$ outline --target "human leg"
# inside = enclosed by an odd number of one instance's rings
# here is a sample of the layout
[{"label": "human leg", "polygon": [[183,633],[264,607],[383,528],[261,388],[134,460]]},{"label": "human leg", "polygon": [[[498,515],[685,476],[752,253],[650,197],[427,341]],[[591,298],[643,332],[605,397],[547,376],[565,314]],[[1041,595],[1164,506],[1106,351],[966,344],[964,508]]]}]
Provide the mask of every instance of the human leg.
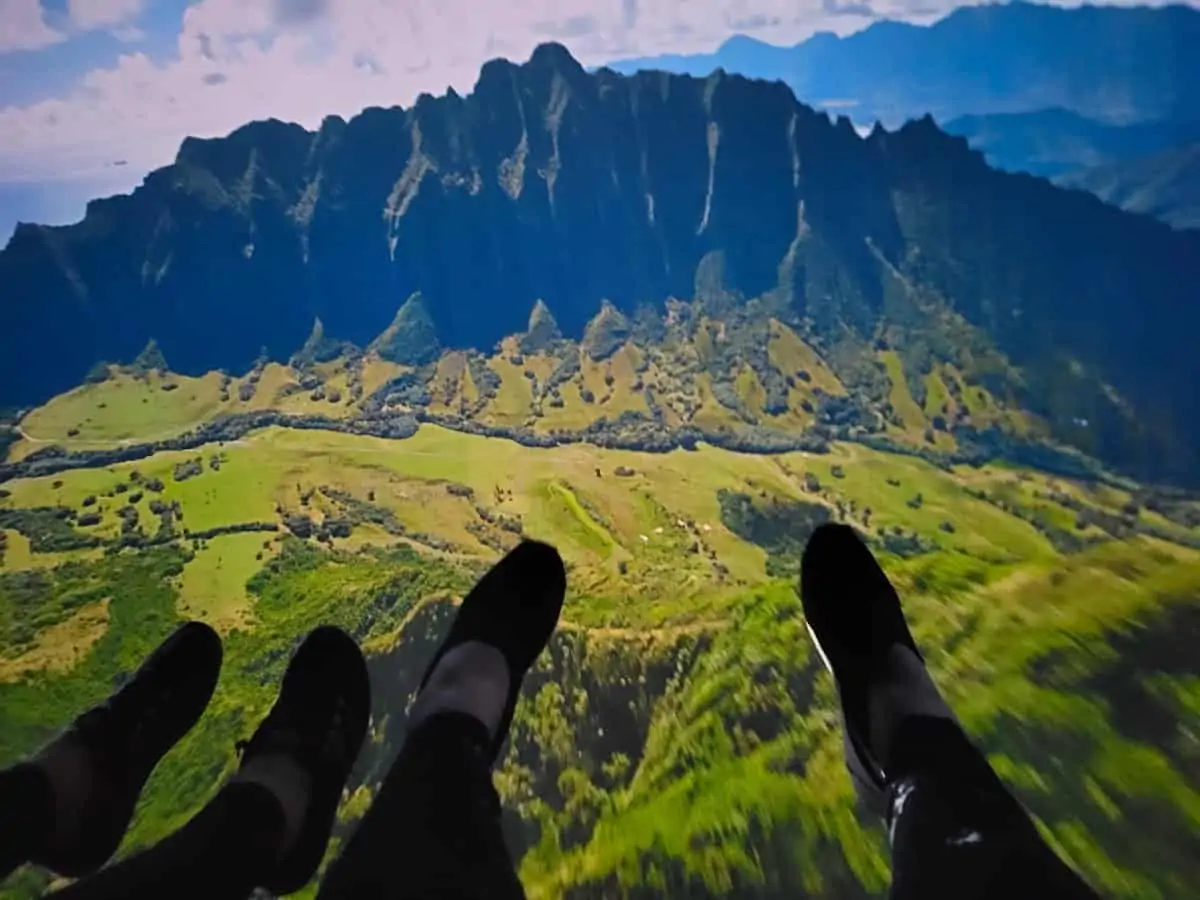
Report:
[{"label": "human leg", "polygon": [[80,876],[96,870],[113,854],[123,837],[144,783],[163,756],[200,718],[212,694],[220,670],[222,651],[219,636],[206,624],[192,621],[181,626],[148,656],[123,687],[99,705],[85,712],[63,733],[30,758],[0,774],[0,879],[24,862],[34,862],[61,875]]},{"label": "human leg", "polygon": [[848,765],[862,799],[887,817],[893,856],[893,898],[911,898],[950,895],[965,898],[1010,897],[1015,890],[1055,891],[1055,897],[1094,897],[1094,892],[1043,843],[1033,823],[962,730],[931,679],[905,621],[898,596],[865,545],[847,525],[825,525],[815,531],[803,555],[801,592],[807,624],[819,653],[838,685]]},{"label": "human leg", "polygon": [[502,836],[499,801],[491,780],[491,769],[505,740],[523,677],[546,644],[555,627],[565,593],[565,571],[556,550],[544,544],[525,541],[488,572],[464,599],[449,633],[430,664],[410,715],[407,738],[363,821],[323,881],[320,898],[496,897],[515,898],[524,896]]},{"label": "human leg", "polygon": [[319,628],[306,637],[289,664],[278,699],[251,739],[242,745],[242,762],[231,781],[186,826],[157,844],[54,895],[61,900],[103,900],[174,897],[233,900],[247,896],[258,886],[280,896],[296,891],[311,879],[323,858],[345,782],[365,736],[369,714],[369,687],[364,659],[351,638],[335,628]]}]

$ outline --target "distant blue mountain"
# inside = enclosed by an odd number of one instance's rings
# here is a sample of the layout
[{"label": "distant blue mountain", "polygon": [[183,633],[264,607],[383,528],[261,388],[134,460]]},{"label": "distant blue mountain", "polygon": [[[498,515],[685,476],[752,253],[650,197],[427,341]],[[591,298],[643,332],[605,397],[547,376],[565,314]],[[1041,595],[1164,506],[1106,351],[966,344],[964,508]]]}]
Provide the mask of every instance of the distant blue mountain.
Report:
[{"label": "distant blue mountain", "polygon": [[966,138],[972,147],[981,151],[993,166],[1010,171],[1021,171],[1052,178],[1063,174],[1150,156],[1200,139],[1200,121],[1154,121],[1121,126],[1096,121],[1063,109],[1048,109],[1034,112],[963,116],[940,124],[949,133]]},{"label": "distant blue mountain", "polygon": [[1057,182],[1065,186],[1081,188],[1095,194],[1107,202],[1130,211],[1154,216],[1177,228],[1200,229],[1200,140],[1189,144],[1172,148],[1152,156],[1100,166],[1061,177]]},{"label": "distant blue mountain", "polygon": [[793,47],[773,46],[745,36],[733,37],[713,53],[623,60],[608,66],[621,73],[651,68],[703,76],[718,68],[748,76],[786,82],[804,102],[846,113],[859,124],[868,125],[878,120],[890,126],[929,112],[940,122],[964,115],[1024,112],[1054,108],[1069,110],[1092,119],[1119,124],[1153,120],[1200,121],[1200,11],[1185,6],[1064,8],[1023,3],[960,8],[929,27],[883,20],[847,37],[822,32]]}]

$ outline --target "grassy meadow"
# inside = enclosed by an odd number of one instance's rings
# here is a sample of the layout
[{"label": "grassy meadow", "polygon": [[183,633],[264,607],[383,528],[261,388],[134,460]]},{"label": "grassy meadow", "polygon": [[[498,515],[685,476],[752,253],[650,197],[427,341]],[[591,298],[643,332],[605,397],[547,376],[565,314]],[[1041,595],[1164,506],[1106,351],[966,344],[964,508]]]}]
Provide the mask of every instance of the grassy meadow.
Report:
[{"label": "grassy meadow", "polygon": [[[1192,498],[1147,494],[1128,481],[1084,481],[1004,464],[951,465],[960,423],[1036,436],[1043,424],[945,360],[922,369],[888,346],[866,354],[876,380],[855,381],[781,321],[733,325],[703,317],[659,340],[616,342],[602,359],[565,341],[530,348],[509,337],[490,356],[449,350],[419,371],[373,353],[288,366],[264,362],[239,377],[118,368],[25,414],[8,463],[45,449],[110,450],[172,438],[240,412],[272,410],[338,427],[373,414],[408,415],[410,408],[388,405],[395,383],[447,427],[466,420],[541,436],[630,419],[724,434],[763,427],[786,435],[812,428],[828,407],[877,395],[884,436],[905,454],[834,440],[825,452],[739,453],[706,443],[665,452],[607,449],[585,442],[539,448],[426,423],[404,440],[276,425],[182,451],[160,449],[132,462],[108,462],[0,483],[0,766],[21,758],[95,701],[182,619],[205,619],[225,637],[222,683],[204,718],[153,774],[121,853],[149,844],[187,820],[236,766],[235,746],[268,710],[291,648],[319,622],[346,627],[367,651],[373,686],[372,732],[348,788],[331,854],[368,805],[402,740],[405,712],[456,601],[485,567],[524,536],[554,542],[569,566],[569,594],[558,634],[526,681],[509,748],[496,773],[509,838],[529,896],[883,896],[889,861],[882,825],[857,806],[843,763],[834,690],[805,637],[795,583],[805,538],[820,521],[850,522],[873,548],[900,589],[917,639],[946,697],[1057,850],[1109,897],[1188,898],[1200,880],[1200,671],[1193,648],[1200,625],[1200,505]],[[27,868],[0,889],[0,898],[39,897],[51,877]]]},{"label": "grassy meadow", "polygon": [[[575,444],[542,450],[425,425],[407,441],[268,427],[235,442],[5,484],[0,515],[8,515],[0,591],[0,761],[16,760],[101,695],[115,673],[131,666],[181,618],[210,620],[227,638],[227,659],[218,695],[200,726],[165,760],[148,787],[125,850],[153,841],[185,819],[235,765],[233,746],[268,708],[289,648],[322,620],[346,626],[369,647],[375,689],[375,722],[339,835],[361,814],[399,741],[404,710],[454,597],[519,534],[553,541],[569,563],[571,590],[559,636],[529,680],[497,784],[510,810],[522,876],[534,897],[555,897],[587,887],[619,894],[651,889],[737,895],[778,888],[840,898],[882,892],[887,884],[887,849],[880,826],[857,808],[841,763],[832,685],[816,665],[804,634],[792,577],[802,543],[789,528],[816,515],[851,522],[872,542],[903,591],[918,640],[954,708],[1063,854],[1112,897],[1182,897],[1195,881],[1200,802],[1194,717],[1199,681],[1185,644],[1200,618],[1200,552],[1183,545],[1195,531],[1141,509],[1155,533],[1112,536],[1054,497],[1114,515],[1130,502],[1128,492],[998,466],[949,468],[852,444],[835,444],[829,454],[746,455],[706,446],[656,455]],[[73,510],[58,526],[95,545],[44,551],[43,520],[17,510]],[[173,511],[174,540],[116,550],[123,528],[158,533],[151,502]],[[35,896],[47,881],[29,870],[10,883],[7,896]],[[298,515],[314,526],[347,524],[315,539],[290,533]],[[1059,531],[1077,530],[1081,546],[1063,553]]]}]

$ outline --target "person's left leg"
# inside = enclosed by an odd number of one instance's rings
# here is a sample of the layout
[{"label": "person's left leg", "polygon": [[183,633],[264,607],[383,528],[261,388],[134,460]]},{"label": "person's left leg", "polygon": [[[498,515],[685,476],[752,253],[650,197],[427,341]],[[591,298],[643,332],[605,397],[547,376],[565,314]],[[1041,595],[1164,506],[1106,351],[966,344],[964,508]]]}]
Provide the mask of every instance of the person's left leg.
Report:
[{"label": "person's left leg", "polygon": [[0,773],[0,880],[23,863],[33,862],[62,875],[77,877],[93,872],[106,862],[122,840],[144,783],[163,756],[199,720],[215,688],[223,655],[220,638],[208,625],[188,621],[151,653],[121,689],[100,705],[83,713],[67,730],[31,758]]},{"label": "person's left leg", "polygon": [[244,744],[241,766],[229,784],[182,829],[152,847],[55,894],[56,900],[154,900],[164,897],[212,900],[241,900],[260,886],[279,896],[299,890],[314,876],[324,856],[336,811],[350,769],[363,743],[369,719],[369,683],[363,655],[351,638],[336,628],[319,628],[306,637],[289,664],[278,700],[250,740]]}]

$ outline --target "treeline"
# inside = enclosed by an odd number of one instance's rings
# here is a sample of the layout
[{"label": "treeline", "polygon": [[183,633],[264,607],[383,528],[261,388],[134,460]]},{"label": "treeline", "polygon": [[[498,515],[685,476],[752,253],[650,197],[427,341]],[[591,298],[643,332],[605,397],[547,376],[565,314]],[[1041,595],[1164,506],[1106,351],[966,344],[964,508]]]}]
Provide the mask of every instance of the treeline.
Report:
[{"label": "treeline", "polygon": [[404,440],[417,432],[417,421],[409,416],[396,416],[342,420],[321,416],[298,416],[267,410],[221,417],[177,437],[104,450],[69,451],[57,445],[38,450],[19,462],[0,464],[0,483],[17,478],[29,478],[49,475],[73,469],[96,468],[148,458],[159,452],[191,450],[206,444],[236,441],[253,431],[273,426],[303,430],[325,430]]},{"label": "treeline", "polygon": [[0,529],[10,529],[18,532],[28,539],[32,552],[47,553],[95,548],[103,543],[99,538],[76,531],[73,523],[76,517],[75,511],[67,507],[37,507],[25,508],[0,509]]},{"label": "treeline", "polygon": [[[839,406],[839,398],[822,398],[820,422],[804,432],[794,433],[752,424],[710,430],[688,425],[672,429],[658,417],[627,410],[612,420],[604,416],[577,430],[535,431],[529,428],[483,423],[462,415],[433,413],[419,406],[414,412],[387,413],[381,403],[364,415],[349,419],[336,419],[321,415],[294,415],[268,410],[224,416],[175,438],[103,450],[69,451],[57,445],[39,449],[19,462],[0,464],[0,483],[17,478],[33,478],[79,468],[95,468],[147,458],[159,452],[189,450],[208,444],[239,440],[251,432],[269,427],[330,431],[399,440],[414,436],[421,424],[432,424],[468,434],[510,440],[527,447],[544,448],[587,442],[603,448],[663,453],[678,449],[694,450],[700,442],[731,451],[755,454],[778,454],[790,452],[828,453],[830,441],[842,440],[861,444],[877,450],[921,458],[943,469],[962,464],[978,466],[1000,460],[1069,478],[1127,488],[1129,484],[1109,474],[1094,461],[1074,451],[1010,435],[993,426],[983,430],[965,426],[954,430],[959,449],[951,452],[899,443],[881,434],[865,434],[859,426],[861,407],[849,401]],[[1200,522],[1191,494],[1178,490],[1143,489],[1146,505],[1189,528]],[[176,472],[177,481],[198,473],[190,468]],[[416,386],[402,377],[406,390]]]}]

